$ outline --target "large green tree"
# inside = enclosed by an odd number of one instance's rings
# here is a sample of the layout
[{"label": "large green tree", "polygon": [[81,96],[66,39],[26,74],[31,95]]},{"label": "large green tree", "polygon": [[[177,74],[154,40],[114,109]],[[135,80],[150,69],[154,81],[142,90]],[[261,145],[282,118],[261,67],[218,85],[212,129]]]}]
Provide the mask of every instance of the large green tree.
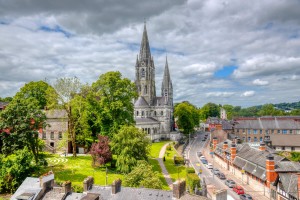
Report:
[{"label": "large green tree", "polygon": [[39,129],[44,129],[46,126],[46,117],[44,112],[37,107],[38,103],[36,99],[31,97],[27,99],[14,99],[0,114],[0,130],[5,130],[1,133],[2,147],[2,152],[6,155],[13,153],[13,151],[24,148],[25,145],[30,149],[34,156],[36,162],[38,162],[39,148],[39,142],[38,133]]},{"label": "large green tree", "polygon": [[218,117],[220,114],[220,109],[219,105],[209,102],[210,103],[205,104],[200,110],[200,117],[202,120],[206,120],[209,117]]},{"label": "large green tree", "polygon": [[260,110],[259,109],[258,115],[261,116],[277,116],[284,115],[283,111],[275,109],[275,107],[271,104],[265,104],[265,106],[264,104]]},{"label": "large green tree", "polygon": [[111,144],[111,149],[114,155],[117,155],[116,166],[118,171],[125,173],[129,173],[137,163],[138,160],[147,160],[148,158],[151,143],[149,138],[147,137],[146,133],[139,129],[134,126],[126,126],[126,125],[121,127],[117,134],[114,134]]},{"label": "large green tree", "polygon": [[162,183],[160,180],[157,172],[154,172],[151,165],[145,161],[138,161],[137,166],[135,166],[131,172],[124,177],[124,185],[130,187],[143,187],[148,188],[161,189],[162,187]]},{"label": "large green tree", "polygon": [[36,82],[32,81],[30,82],[25,84],[20,90],[14,97],[14,99],[24,99],[33,98],[37,100],[37,107],[40,109],[44,109],[48,103],[47,95],[47,91],[48,92],[52,90],[53,92],[53,88],[47,83],[43,81],[38,81]]},{"label": "large green tree", "polygon": [[92,84],[92,89],[95,96],[99,103],[98,110],[99,114],[97,117],[97,121],[100,126],[101,130],[101,134],[111,136],[117,132],[122,125],[130,125],[134,124],[133,111],[134,113],[134,106],[132,100],[137,97],[137,94],[135,84],[126,78],[122,78],[122,74],[119,72],[108,72],[101,75],[97,81]]},{"label": "large green tree", "polygon": [[194,131],[194,127],[199,125],[199,116],[198,109],[193,105],[188,102],[185,101],[176,105],[175,108],[174,115],[176,119],[176,124],[177,124],[179,129],[182,129],[184,134],[188,134]]}]

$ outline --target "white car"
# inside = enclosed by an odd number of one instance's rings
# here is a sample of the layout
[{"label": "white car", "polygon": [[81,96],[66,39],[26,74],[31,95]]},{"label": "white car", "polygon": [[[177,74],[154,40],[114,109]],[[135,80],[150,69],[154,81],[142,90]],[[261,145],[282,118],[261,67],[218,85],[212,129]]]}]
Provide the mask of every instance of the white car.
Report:
[{"label": "white car", "polygon": [[206,159],[205,156],[201,156],[200,159],[200,160],[205,159]]},{"label": "white car", "polygon": [[211,163],[207,163],[209,164],[206,164],[206,167],[209,169],[213,169],[213,165]]}]

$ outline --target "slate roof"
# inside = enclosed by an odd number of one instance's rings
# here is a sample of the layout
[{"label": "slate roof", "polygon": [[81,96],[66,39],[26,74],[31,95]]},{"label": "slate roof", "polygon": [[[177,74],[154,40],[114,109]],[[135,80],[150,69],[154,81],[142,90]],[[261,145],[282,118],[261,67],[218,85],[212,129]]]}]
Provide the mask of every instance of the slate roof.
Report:
[{"label": "slate roof", "polygon": [[283,135],[273,134],[275,135],[270,135],[270,141],[272,141],[272,146],[283,146],[296,147],[300,147],[300,135],[293,135],[287,134]]},{"label": "slate roof", "polygon": [[166,99],[166,97],[156,97],[154,101],[154,104],[157,106],[162,106],[166,104],[167,104]]},{"label": "slate roof", "polygon": [[295,197],[297,197],[297,190],[298,192],[297,183],[297,176],[296,174],[288,173],[279,173],[279,179],[281,183],[279,186],[282,190]]},{"label": "slate roof", "polygon": [[230,121],[224,120],[222,120],[222,129],[225,130],[232,130],[233,126]]},{"label": "slate roof", "polygon": [[137,125],[138,124],[147,124],[145,123],[150,124],[157,124],[161,123],[157,120],[151,117],[146,117],[142,118],[136,118],[135,120]]},{"label": "slate roof", "polygon": [[275,164],[279,167],[275,170],[278,172],[300,172],[300,164],[297,162],[290,161],[286,160],[282,161]]},{"label": "slate roof", "polygon": [[149,105],[145,99],[143,98],[145,97],[139,96],[136,102],[134,103],[134,107],[143,107],[147,106],[148,108]]},{"label": "slate roof", "polygon": [[237,124],[236,122],[235,128],[238,129],[264,129],[268,130],[277,129],[285,129],[289,130],[294,129],[300,129],[300,118],[299,116],[291,117],[284,116],[282,117],[269,117],[249,118],[244,118],[236,119]]},{"label": "slate roof", "polygon": [[21,195],[28,194],[30,194],[28,193],[34,194],[34,198],[31,199],[35,199],[40,192],[41,191],[40,182],[39,178],[27,177],[19,187],[17,190],[10,199],[11,200],[17,200],[16,196],[17,197]]}]

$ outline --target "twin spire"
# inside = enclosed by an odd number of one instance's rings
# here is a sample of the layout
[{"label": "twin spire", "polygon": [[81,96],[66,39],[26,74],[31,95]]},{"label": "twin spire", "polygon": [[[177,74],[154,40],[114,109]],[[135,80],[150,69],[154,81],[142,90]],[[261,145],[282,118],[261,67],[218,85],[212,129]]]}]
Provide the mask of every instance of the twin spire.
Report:
[{"label": "twin spire", "polygon": [[151,55],[149,42],[147,34],[146,23],[145,21],[144,24],[144,28],[142,40],[141,44],[140,53],[140,58],[138,59],[143,60],[151,59]]}]

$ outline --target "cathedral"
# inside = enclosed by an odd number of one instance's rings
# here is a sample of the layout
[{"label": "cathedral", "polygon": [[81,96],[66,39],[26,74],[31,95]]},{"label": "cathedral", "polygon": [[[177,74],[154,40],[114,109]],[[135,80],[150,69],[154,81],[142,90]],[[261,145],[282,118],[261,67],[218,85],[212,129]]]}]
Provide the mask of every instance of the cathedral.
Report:
[{"label": "cathedral", "polygon": [[169,70],[167,58],[166,59],[162,84],[161,92],[161,96],[156,96],[155,75],[155,67],[153,59],[151,55],[150,47],[147,33],[146,24],[145,24],[141,43],[140,52],[137,58],[135,68],[136,73],[135,77],[135,82],[138,92],[138,98],[134,104],[134,116],[136,123],[136,127],[140,128],[146,132],[149,136],[152,141],[158,141],[162,139],[170,139],[170,133],[173,129],[174,125],[173,112],[173,89],[170,75]]}]

